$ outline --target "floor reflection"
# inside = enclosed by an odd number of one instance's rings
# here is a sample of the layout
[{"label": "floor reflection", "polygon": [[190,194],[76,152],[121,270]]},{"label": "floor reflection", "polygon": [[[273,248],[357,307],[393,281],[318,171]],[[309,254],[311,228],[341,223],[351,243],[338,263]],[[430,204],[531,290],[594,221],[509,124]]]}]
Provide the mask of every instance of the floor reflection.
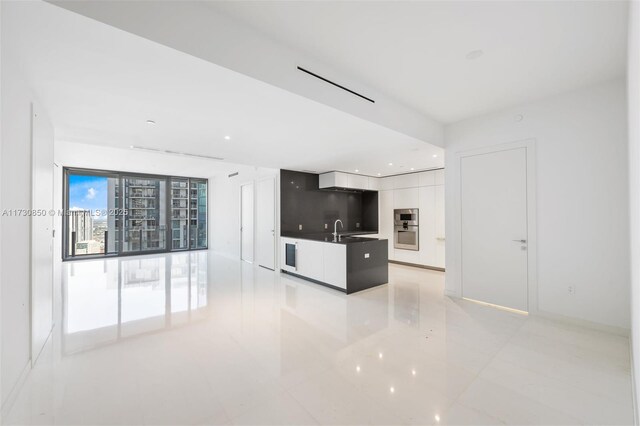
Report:
[{"label": "floor reflection", "polygon": [[198,251],[159,256],[151,256],[71,262],[63,264],[62,294],[62,342],[64,354],[70,354],[116,342],[120,339],[160,330],[183,324],[202,317],[199,313],[207,306],[208,256],[207,251]]},{"label": "floor reflection", "polygon": [[6,424],[251,424],[500,424],[627,424],[633,421],[628,339],[488,307],[444,296],[444,273],[390,264],[390,284],[349,295],[294,277],[207,252],[193,252],[64,263],[61,289],[56,285],[56,324],[50,343],[29,376],[7,419]]}]

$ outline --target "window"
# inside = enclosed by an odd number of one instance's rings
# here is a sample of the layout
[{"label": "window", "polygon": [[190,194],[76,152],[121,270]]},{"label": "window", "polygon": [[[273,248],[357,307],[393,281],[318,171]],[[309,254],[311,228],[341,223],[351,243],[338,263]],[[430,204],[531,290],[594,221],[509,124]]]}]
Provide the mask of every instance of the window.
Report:
[{"label": "window", "polygon": [[149,175],[76,169],[65,169],[65,234],[63,251],[65,259],[87,256],[131,254],[207,248],[207,180],[201,179]]}]

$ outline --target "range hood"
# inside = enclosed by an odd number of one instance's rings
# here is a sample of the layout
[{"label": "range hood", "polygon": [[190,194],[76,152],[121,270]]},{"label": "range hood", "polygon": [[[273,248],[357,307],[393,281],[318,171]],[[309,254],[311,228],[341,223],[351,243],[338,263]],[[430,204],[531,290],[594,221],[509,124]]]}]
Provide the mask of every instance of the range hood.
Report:
[{"label": "range hood", "polygon": [[379,186],[379,182],[378,178],[342,172],[334,171],[332,172],[324,173],[319,175],[319,188],[323,190],[328,190],[342,192],[352,192],[377,191]]}]

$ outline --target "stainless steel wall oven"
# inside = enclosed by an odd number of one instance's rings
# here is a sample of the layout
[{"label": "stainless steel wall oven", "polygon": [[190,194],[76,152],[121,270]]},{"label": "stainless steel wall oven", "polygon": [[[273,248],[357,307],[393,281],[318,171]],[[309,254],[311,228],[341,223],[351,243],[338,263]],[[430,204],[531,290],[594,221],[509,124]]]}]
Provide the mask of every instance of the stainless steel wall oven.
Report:
[{"label": "stainless steel wall oven", "polygon": [[419,250],[419,209],[394,209],[394,248],[399,249],[413,250],[415,251]]}]

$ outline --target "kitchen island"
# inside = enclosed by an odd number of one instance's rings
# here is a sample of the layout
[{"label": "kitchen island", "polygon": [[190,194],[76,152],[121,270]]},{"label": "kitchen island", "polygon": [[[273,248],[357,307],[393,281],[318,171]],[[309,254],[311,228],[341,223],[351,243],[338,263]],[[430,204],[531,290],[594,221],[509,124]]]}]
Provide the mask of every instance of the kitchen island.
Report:
[{"label": "kitchen island", "polygon": [[281,271],[288,273],[349,294],[388,283],[388,243],[386,239],[371,238],[354,235],[341,235],[339,239],[328,233],[321,234],[283,235],[281,239]]}]

